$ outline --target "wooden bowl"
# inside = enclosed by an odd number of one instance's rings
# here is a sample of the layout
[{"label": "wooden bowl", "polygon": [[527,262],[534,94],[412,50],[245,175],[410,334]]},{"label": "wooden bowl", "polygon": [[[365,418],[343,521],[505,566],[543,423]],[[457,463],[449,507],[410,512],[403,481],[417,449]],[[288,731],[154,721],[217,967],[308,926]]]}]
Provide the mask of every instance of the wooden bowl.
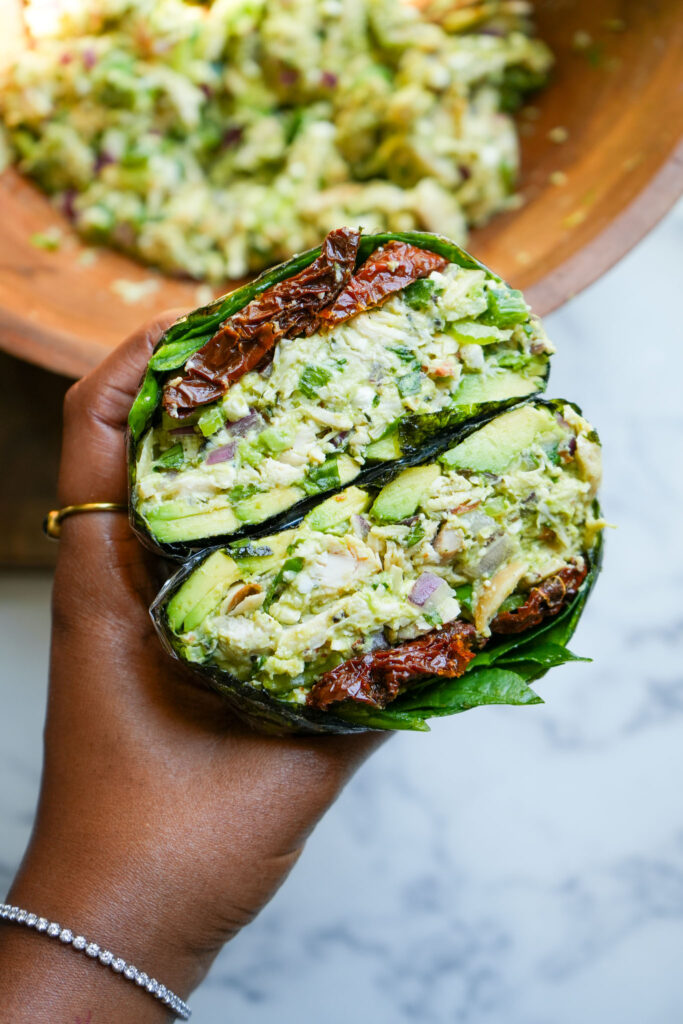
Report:
[{"label": "wooden bowl", "polygon": [[[517,286],[524,289],[535,310],[544,315],[591,282],[630,249],[666,211],[682,189],[683,149],[679,141],[683,124],[683,20],[678,0],[537,0],[538,34],[552,46],[557,62],[552,83],[520,117],[523,144],[522,207],[497,218],[472,235],[469,246],[476,255]],[[198,284],[165,278],[125,257],[102,249],[91,266],[81,262],[84,247],[42,194],[10,168],[0,178],[0,347],[60,373],[77,376],[87,371],[139,323],[163,308],[198,305]],[[117,279],[156,282],[154,291],[135,304],[127,304],[110,288]],[[68,241],[56,252],[44,252],[30,244],[32,234],[58,224]],[[3,13],[4,46],[10,38],[9,20]],[[566,142],[551,141],[566,134]]]}]

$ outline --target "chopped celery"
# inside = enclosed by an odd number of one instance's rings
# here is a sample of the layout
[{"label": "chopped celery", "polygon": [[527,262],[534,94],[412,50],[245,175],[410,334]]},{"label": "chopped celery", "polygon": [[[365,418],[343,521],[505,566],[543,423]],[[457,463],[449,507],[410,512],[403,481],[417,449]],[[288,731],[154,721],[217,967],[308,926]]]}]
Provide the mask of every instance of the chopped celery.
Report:
[{"label": "chopped celery", "polygon": [[436,287],[436,282],[429,279],[420,279],[412,283],[405,288],[402,294],[405,301],[410,308],[417,310],[423,310],[427,308],[430,303],[433,294]]},{"label": "chopped celery", "polygon": [[239,443],[238,449],[242,462],[254,467],[260,464],[263,459],[263,451],[244,440]]},{"label": "chopped celery", "polygon": [[198,420],[198,425],[201,432],[206,438],[217,432],[222,427],[224,422],[222,414],[218,406],[213,406],[201,414]]},{"label": "chopped celery", "polygon": [[521,291],[503,286],[490,286],[488,290],[488,308],[481,320],[502,328],[509,328],[528,319],[529,310]]},{"label": "chopped celery", "polygon": [[461,345],[472,344],[485,345],[500,342],[506,338],[496,326],[488,325],[470,320],[463,320],[449,324],[448,333],[456,339]]},{"label": "chopped celery", "polygon": [[258,437],[256,443],[262,448],[273,454],[278,454],[290,446],[290,439],[280,431],[273,427],[267,427]]}]

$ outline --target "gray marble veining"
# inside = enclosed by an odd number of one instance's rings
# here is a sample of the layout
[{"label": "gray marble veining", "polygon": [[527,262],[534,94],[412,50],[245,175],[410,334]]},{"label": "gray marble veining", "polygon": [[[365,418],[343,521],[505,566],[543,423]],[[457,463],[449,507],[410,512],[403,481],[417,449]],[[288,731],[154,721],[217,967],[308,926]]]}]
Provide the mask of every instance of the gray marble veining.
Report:
[{"label": "gray marble veining", "polygon": [[[683,335],[680,313],[683,254],[683,205],[603,279],[546,321],[557,348],[548,394],[573,398],[597,425],[605,447],[604,508],[617,527],[607,538],[605,569],[572,646],[594,662],[566,665],[538,684],[546,704],[522,709],[484,709],[434,723],[432,734],[394,737],[359,773],[315,833],[294,873],[262,915],[224,950],[193,1002],[197,1024],[278,1024],[370,1022],[374,1024],[500,1024],[676,1024],[683,1019],[683,805],[683,650],[681,510],[683,506]],[[0,703],[4,728],[0,759],[0,889],[6,889],[29,833],[38,780],[48,638],[49,579],[7,573],[0,577]]]}]

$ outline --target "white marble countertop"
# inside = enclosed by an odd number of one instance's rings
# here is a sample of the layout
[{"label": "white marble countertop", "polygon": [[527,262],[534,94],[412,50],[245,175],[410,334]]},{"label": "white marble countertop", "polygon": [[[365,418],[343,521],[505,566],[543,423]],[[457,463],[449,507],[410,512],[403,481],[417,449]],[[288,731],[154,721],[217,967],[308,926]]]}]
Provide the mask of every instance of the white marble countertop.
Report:
[{"label": "white marble countertop", "polygon": [[[572,646],[595,661],[558,668],[537,687],[547,704],[520,709],[480,709],[456,718],[436,720],[431,735],[397,735],[362,769],[318,829],[289,880],[259,918],[225,949],[192,1001],[196,1024],[347,1024],[349,1020],[379,1024],[495,1024],[674,1024],[683,1014],[683,799],[683,651],[681,510],[683,506],[683,345],[682,318],[683,206],[679,206],[637,249],[593,287],[546,320],[558,348],[548,394],[575,399],[600,430],[605,450],[604,508],[618,529],[608,535],[605,568]],[[0,577],[0,703],[3,727],[0,754],[0,890],[5,893],[29,834],[38,785],[49,626],[49,577],[8,572]]]}]

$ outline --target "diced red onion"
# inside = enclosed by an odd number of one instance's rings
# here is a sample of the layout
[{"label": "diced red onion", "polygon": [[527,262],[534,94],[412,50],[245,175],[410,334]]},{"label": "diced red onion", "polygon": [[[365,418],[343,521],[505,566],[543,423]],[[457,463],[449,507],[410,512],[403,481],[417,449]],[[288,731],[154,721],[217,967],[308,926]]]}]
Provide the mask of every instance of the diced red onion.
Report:
[{"label": "diced red onion", "polygon": [[242,437],[246,435],[249,431],[262,424],[262,419],[258,412],[252,409],[248,415],[232,423],[226,425],[227,432],[232,436]]},{"label": "diced red onion", "polygon": [[60,65],[68,65],[73,59],[73,54],[69,52],[63,52],[60,57]]},{"label": "diced red onion", "polygon": [[97,61],[97,56],[94,49],[89,47],[83,51],[82,58],[84,66],[87,70],[91,70],[95,65]]},{"label": "diced red onion", "polygon": [[228,461],[234,456],[237,447],[236,442],[232,442],[232,443],[213,449],[208,456],[206,460],[206,465],[211,465]]},{"label": "diced red onion", "polygon": [[351,520],[354,531],[364,540],[367,536],[370,530],[370,522],[364,517],[357,514],[353,514]]},{"label": "diced red onion", "polygon": [[299,78],[299,73],[296,69],[284,68],[279,72],[279,79],[281,84],[287,86],[295,85]]},{"label": "diced red onion", "polygon": [[105,150],[104,150],[97,154],[95,161],[95,166],[94,164],[95,171],[99,171],[106,166],[117,162],[114,156]]},{"label": "diced red onion", "polygon": [[420,516],[417,514],[399,521],[401,525],[412,526],[419,520]]},{"label": "diced red onion", "polygon": [[78,192],[74,189],[66,189],[62,195],[61,203],[63,212],[72,223],[76,219],[75,200]]},{"label": "diced red onion", "polygon": [[321,84],[326,87],[333,88],[338,84],[338,76],[333,72],[327,71],[323,71],[321,77]]},{"label": "diced red onion", "polygon": [[430,572],[423,572],[414,585],[409,595],[408,600],[418,607],[422,607],[426,602],[442,584],[442,578]]},{"label": "diced red onion", "polygon": [[192,425],[184,425],[170,430],[169,434],[176,436],[190,436],[196,433],[195,427]]},{"label": "diced red onion", "polygon": [[243,128],[240,126],[233,126],[224,131],[221,141],[221,147],[225,149],[233,148],[241,142],[243,135]]}]

